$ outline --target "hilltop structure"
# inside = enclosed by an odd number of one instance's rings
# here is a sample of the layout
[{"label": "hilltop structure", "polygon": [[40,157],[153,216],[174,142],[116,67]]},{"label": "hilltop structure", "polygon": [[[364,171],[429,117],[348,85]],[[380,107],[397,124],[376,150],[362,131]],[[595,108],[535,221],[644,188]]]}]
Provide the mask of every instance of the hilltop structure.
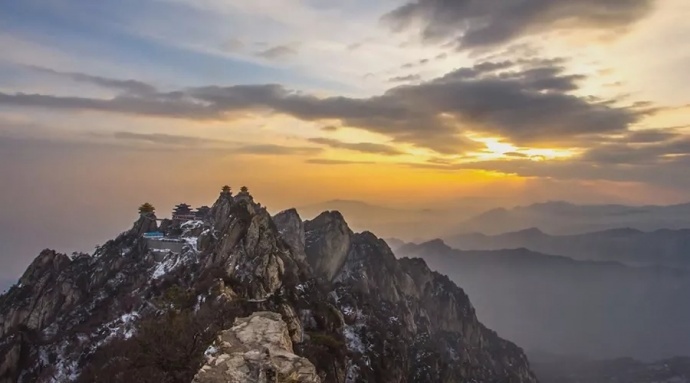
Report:
[{"label": "hilltop structure", "polygon": [[48,249],[40,254],[16,284],[0,300],[0,383],[176,381],[214,383],[312,382],[441,383],[482,382],[537,383],[522,350],[479,323],[467,295],[446,277],[432,271],[419,259],[396,259],[386,243],[369,232],[355,234],[338,212],[325,212],[312,221],[302,221],[294,208],[271,217],[245,190],[236,195],[223,191],[205,219],[160,223],[165,238],[181,241],[181,250],[160,252],[152,246],[145,234],[158,230],[143,213],[131,229],[100,247],[94,255],[71,258]]}]

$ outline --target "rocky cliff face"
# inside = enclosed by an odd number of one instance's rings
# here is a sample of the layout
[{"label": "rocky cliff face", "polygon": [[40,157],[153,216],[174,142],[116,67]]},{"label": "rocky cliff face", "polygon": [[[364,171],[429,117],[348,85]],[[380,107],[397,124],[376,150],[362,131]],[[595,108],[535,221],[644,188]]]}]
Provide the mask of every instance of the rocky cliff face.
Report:
[{"label": "rocky cliff face", "polygon": [[245,192],[235,197],[226,192],[219,197],[206,220],[164,225],[159,229],[185,243],[183,252],[150,251],[140,233],[150,230],[150,219],[142,216],[129,231],[100,247],[94,255],[82,255],[72,258],[47,250],[40,254],[17,284],[0,298],[0,382],[240,382],[486,382],[527,383],[536,381],[521,350],[478,323],[467,295],[444,276],[430,271],[422,260],[396,260],[385,242],[370,233],[353,233],[339,212],[329,212],[304,223],[293,209],[272,217]]},{"label": "rocky cliff face", "polygon": [[280,382],[303,383],[320,383],[321,381],[313,364],[307,359],[294,354],[292,342],[289,334],[288,327],[279,314],[270,312],[257,312],[246,318],[238,318],[231,329],[222,332],[214,343],[207,351],[208,361],[199,371],[194,378],[193,383],[238,383],[255,382],[259,383]]}]

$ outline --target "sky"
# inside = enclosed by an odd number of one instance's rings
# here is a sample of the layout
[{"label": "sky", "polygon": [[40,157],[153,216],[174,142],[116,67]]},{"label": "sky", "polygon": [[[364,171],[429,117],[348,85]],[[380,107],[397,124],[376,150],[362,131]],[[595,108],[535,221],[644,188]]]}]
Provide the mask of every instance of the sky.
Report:
[{"label": "sky", "polygon": [[[212,204],[220,185],[249,186],[256,198],[275,210],[333,199],[361,200],[388,206],[420,208],[450,205],[464,198],[483,198],[511,205],[556,199],[592,203],[666,204],[690,201],[690,89],[689,3],[685,0],[453,0],[236,0],[104,0],[96,2],[65,0],[27,0],[0,2],[0,175],[4,181],[0,194],[2,259],[25,259],[43,247],[82,248],[111,237],[135,218],[136,205],[149,200],[163,210],[182,200],[195,204]],[[26,261],[9,266],[6,276],[20,273]]]}]

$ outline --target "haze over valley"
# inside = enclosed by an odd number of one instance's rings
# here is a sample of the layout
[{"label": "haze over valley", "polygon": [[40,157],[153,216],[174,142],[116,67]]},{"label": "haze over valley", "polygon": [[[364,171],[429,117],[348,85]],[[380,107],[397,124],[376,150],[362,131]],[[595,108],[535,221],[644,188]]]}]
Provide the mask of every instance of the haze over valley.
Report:
[{"label": "haze over valley", "polygon": [[2,383],[690,383],[690,77],[690,2],[686,0],[100,0],[0,1],[0,373]]}]

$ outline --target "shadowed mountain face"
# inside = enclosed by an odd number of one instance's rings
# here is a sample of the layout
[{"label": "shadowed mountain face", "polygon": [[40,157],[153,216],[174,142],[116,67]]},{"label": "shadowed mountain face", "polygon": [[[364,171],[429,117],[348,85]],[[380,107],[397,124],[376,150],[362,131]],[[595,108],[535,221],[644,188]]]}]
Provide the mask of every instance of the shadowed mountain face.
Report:
[{"label": "shadowed mountain face", "polygon": [[463,287],[471,298],[479,318],[500,333],[531,351],[538,350],[561,354],[577,354],[600,358],[612,358],[628,356],[649,360],[690,354],[690,306],[686,304],[690,296],[690,274],[685,271],[657,267],[637,268],[615,263],[576,261],[569,258],[545,255],[524,249],[492,251],[457,251],[437,240],[419,245],[409,244],[397,250],[396,254],[401,257],[422,257],[432,269],[441,271]]},{"label": "shadowed mountain face", "polygon": [[[0,383],[29,382],[95,382],[104,383],[160,382],[259,383],[270,381],[285,382],[459,383],[464,382],[537,383],[523,351],[480,323],[466,294],[446,277],[430,270],[422,259],[397,260],[386,243],[369,232],[354,233],[339,212],[326,212],[305,223],[294,209],[272,216],[245,191],[234,196],[224,190],[204,219],[185,222],[165,220],[158,228],[153,212],[143,213],[131,229],[100,247],[94,255],[82,254],[72,257],[46,249],[37,257],[14,287],[0,297]],[[159,229],[167,237],[155,246],[141,234]],[[222,330],[229,341],[218,350],[209,346]],[[260,344],[263,338],[271,338],[282,347]],[[307,381],[293,374],[297,370],[309,374]],[[221,372],[250,379],[225,379]],[[165,250],[165,241],[174,241],[175,250]],[[246,365],[259,366],[264,373],[247,370]],[[213,366],[204,365],[204,359],[210,356]],[[242,333],[253,339],[236,339]],[[230,369],[215,368],[222,362]]]},{"label": "shadowed mountain face", "polygon": [[647,231],[662,229],[673,229],[690,228],[690,204],[663,206],[590,205],[577,205],[565,202],[548,202],[510,209],[499,208],[488,211],[463,222],[456,227],[448,236],[456,235],[460,233],[468,233],[477,232],[491,235],[522,230],[535,227],[547,231],[551,234],[577,234],[626,227]]},{"label": "shadowed mountain face", "polygon": [[491,250],[525,248],[542,253],[566,256],[580,260],[616,261],[632,265],[657,265],[686,268],[690,267],[690,229],[672,230],[664,229],[651,232],[645,232],[634,229],[614,229],[598,232],[574,235],[549,235],[536,228],[521,231],[492,236],[477,233],[451,236],[444,239],[451,247],[466,250]]}]

